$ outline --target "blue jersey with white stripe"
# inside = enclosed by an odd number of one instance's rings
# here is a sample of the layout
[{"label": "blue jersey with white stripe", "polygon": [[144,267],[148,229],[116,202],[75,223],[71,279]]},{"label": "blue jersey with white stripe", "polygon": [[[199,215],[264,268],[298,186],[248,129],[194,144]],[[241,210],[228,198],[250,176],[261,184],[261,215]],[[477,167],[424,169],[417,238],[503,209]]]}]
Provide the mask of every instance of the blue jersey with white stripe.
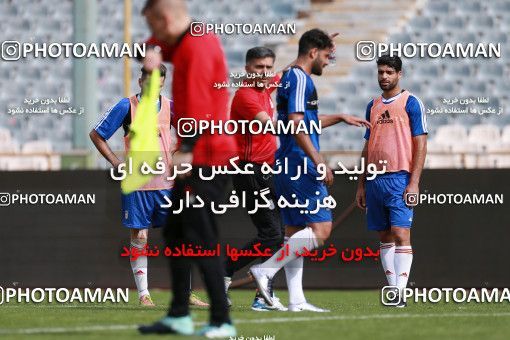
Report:
[{"label": "blue jersey with white stripe", "polygon": [[[94,129],[103,139],[107,140],[112,137],[119,128],[123,125],[125,137],[128,134],[131,121],[130,109],[131,107],[129,98],[124,98],[106,112],[101,119],[96,125]],[[160,99],[157,103],[158,107],[158,112],[160,109]],[[170,100],[171,113],[173,113],[172,106],[172,101]],[[140,100],[140,94],[137,94],[138,100]]]},{"label": "blue jersey with white stripe", "polygon": [[[289,115],[295,113],[303,115],[303,119],[306,126],[310,133],[309,136],[315,148],[320,151],[319,134],[313,129],[309,128],[313,120],[318,127],[319,122],[318,115],[318,98],[316,89],[310,76],[299,67],[293,67],[284,73],[280,82],[282,86],[278,88],[277,95],[277,100],[278,120],[282,120],[287,127],[289,119]],[[280,145],[276,153],[276,160],[283,161],[284,158],[288,158],[290,162],[303,164],[303,158],[307,158],[306,154],[296,142],[294,135],[290,134],[279,134]],[[313,165],[312,161],[308,158],[308,164]]]}]

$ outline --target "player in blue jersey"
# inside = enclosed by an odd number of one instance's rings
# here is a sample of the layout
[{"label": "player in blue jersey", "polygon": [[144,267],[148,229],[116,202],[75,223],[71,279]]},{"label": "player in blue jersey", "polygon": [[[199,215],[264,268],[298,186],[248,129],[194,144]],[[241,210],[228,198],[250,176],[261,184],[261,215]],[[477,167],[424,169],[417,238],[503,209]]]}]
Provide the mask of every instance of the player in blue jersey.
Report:
[{"label": "player in blue jersey", "polygon": [[[158,120],[159,140],[163,158],[167,165],[167,172],[152,178],[149,182],[134,192],[126,195],[122,194],[122,222],[124,226],[130,229],[130,251],[136,250],[141,251],[146,247],[149,227],[159,227],[165,225],[168,214],[168,210],[160,206],[166,202],[165,197],[171,198],[171,190],[173,183],[167,180],[171,163],[172,142],[170,132],[171,128],[172,104],[168,98],[160,96],[158,103]],[[124,98],[106,113],[90,133],[90,137],[99,152],[116,168],[122,163],[111,149],[106,141],[122,126],[124,131],[125,152],[129,150],[129,127],[134,117],[141,93],[128,98]],[[148,290],[147,267],[147,256],[140,256],[130,262],[139,296],[139,303],[144,306],[154,306]],[[147,72],[142,67],[142,73],[138,83],[142,89],[149,77]],[[201,306],[208,306],[192,294],[189,303]],[[162,64],[160,68],[161,80],[160,87],[163,87],[166,74],[166,67]]]},{"label": "player in blue jersey", "polygon": [[[333,174],[320,153],[319,135],[312,129],[304,133],[280,135],[280,146],[276,154],[276,163],[282,163],[287,159],[289,173],[282,173],[275,176],[275,189],[278,198],[282,196],[289,202],[297,201],[302,205],[306,200],[310,201],[307,210],[314,213],[307,213],[301,208],[282,208],[281,213],[285,228],[285,249],[288,245],[288,255],[279,261],[280,251],[264,263],[250,267],[250,272],[256,280],[258,288],[268,304],[272,304],[272,298],[268,293],[267,282],[284,266],[289,292],[289,311],[305,311],[324,312],[328,311],[307,303],[302,289],[303,257],[296,254],[302,252],[304,247],[309,250],[322,246],[332,230],[332,212],[327,208],[316,209],[318,201],[323,202],[329,195],[327,189],[333,182]],[[305,126],[310,127],[312,122],[318,125],[319,119],[323,128],[342,122],[359,127],[369,127],[370,123],[363,119],[345,114],[325,115],[318,115],[318,96],[311,75],[321,76],[323,70],[328,64],[334,49],[333,39],[320,29],[313,29],[304,33],[300,39],[298,57],[294,66],[285,72],[281,80],[282,87],[278,89],[277,100],[278,119],[286,123],[291,122],[297,125],[304,121]],[[303,174],[296,180],[290,179],[296,176],[297,167],[304,164],[306,159],[308,175]],[[323,181],[316,180],[320,176],[317,170],[318,165],[326,168],[326,175]]]},{"label": "player in blue jersey", "polygon": [[[366,142],[361,156],[369,163],[377,164],[381,160],[385,160],[385,173],[367,181],[364,173],[360,178],[356,196],[357,205],[366,212],[368,229],[378,232],[380,240],[380,253],[381,263],[389,285],[397,287],[399,293],[406,288],[412,264],[413,254],[411,243],[411,228],[413,220],[413,210],[419,191],[419,183],[426,156],[428,131],[424,106],[418,97],[400,87],[399,82],[402,76],[402,60],[397,56],[384,55],[377,60],[378,80],[382,94],[369,102],[366,111],[366,119],[372,122],[372,128],[367,130],[365,136]],[[401,308],[406,306],[406,302],[397,298],[389,304]]]}]

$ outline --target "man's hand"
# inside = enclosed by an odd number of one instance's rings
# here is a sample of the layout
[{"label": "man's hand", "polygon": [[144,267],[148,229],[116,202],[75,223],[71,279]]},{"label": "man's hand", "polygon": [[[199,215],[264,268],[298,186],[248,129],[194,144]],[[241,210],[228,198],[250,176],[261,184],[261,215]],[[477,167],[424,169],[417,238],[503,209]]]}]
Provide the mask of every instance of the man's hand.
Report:
[{"label": "man's hand", "polygon": [[406,188],[404,192],[403,198],[407,206],[414,206],[417,204],[419,192],[419,188],[418,184],[410,182]]},{"label": "man's hand", "polygon": [[339,35],[339,33],[337,32],[333,32],[335,33],[331,33],[329,36],[331,40],[335,40],[333,39]]},{"label": "man's hand", "polygon": [[323,180],[327,186],[331,186],[333,184],[334,180],[334,175],[331,169],[327,164],[323,163],[325,165],[326,171],[326,176]]},{"label": "man's hand", "polygon": [[356,202],[358,207],[363,210],[366,210],[366,195],[365,186],[363,185],[358,185],[357,191],[356,194]]},{"label": "man's hand", "polygon": [[[172,162],[174,166],[171,167],[171,175],[173,175],[173,170],[175,165],[177,169],[178,170],[184,170],[184,168],[183,164],[192,164],[193,156],[192,152],[188,152],[184,153],[179,151],[177,151],[173,154],[172,161]],[[182,179],[191,175],[191,171],[189,171],[184,174],[180,174],[176,177]]]},{"label": "man's hand", "polygon": [[119,165],[124,164],[122,163],[125,163],[120,160],[119,159],[115,160],[112,164],[112,168],[113,167],[117,169],[118,169]]},{"label": "man's hand", "polygon": [[162,62],[162,57],[160,52],[160,48],[153,48],[155,49],[151,49],[147,50],[146,55],[143,61],[143,66],[146,71],[150,73],[151,72],[155,69],[159,68]]},{"label": "man's hand", "polygon": [[371,128],[371,123],[366,120],[352,115],[344,114],[340,114],[341,118],[346,124],[355,126],[362,127]]},{"label": "man's hand", "polygon": [[122,176],[120,171],[119,170],[119,165],[126,164],[118,159],[116,159],[116,160],[112,162],[112,166],[113,172],[110,172],[112,178],[116,179],[121,177],[125,177],[127,170],[128,169],[124,169],[124,176]]}]

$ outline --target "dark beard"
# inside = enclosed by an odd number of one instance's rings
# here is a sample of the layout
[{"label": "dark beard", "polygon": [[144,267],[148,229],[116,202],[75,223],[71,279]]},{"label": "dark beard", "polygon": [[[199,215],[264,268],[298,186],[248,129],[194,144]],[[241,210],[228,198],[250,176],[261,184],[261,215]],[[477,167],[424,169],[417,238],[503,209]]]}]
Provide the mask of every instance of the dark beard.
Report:
[{"label": "dark beard", "polygon": [[321,74],[322,76],[322,70],[323,70],[321,66],[320,67],[320,63],[318,60],[312,64],[311,71],[312,74],[320,76]]},{"label": "dark beard", "polygon": [[386,89],[380,84],[382,83],[379,83],[379,85],[381,89],[381,90],[386,91],[390,91],[394,89],[397,85],[398,84],[396,81],[394,84],[390,83]]}]

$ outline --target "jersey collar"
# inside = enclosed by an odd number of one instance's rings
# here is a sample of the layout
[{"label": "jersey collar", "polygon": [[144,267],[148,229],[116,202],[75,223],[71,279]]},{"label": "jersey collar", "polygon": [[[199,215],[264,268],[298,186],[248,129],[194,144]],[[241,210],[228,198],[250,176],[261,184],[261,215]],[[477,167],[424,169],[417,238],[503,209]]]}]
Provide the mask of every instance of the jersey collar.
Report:
[{"label": "jersey collar", "polygon": [[392,102],[398,98],[405,90],[406,89],[402,89],[401,92],[394,96],[390,98],[386,99],[381,95],[381,99],[382,103],[387,104],[391,103]]}]

